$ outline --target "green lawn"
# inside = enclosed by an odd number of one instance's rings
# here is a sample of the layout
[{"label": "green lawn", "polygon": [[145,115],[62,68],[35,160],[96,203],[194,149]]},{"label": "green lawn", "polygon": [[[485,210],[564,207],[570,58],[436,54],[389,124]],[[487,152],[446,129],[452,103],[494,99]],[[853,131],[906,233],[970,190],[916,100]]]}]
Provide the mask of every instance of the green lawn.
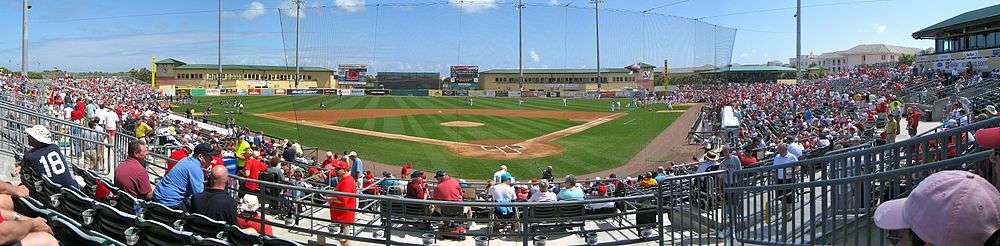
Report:
[{"label": "green lawn", "polygon": [[[512,117],[471,115],[445,115],[431,114],[429,115],[415,115],[347,120],[338,121],[336,125],[353,128],[445,140],[463,142],[473,140],[496,139],[508,139],[525,140],[584,123],[565,120],[541,118]],[[485,126],[473,127],[447,127],[439,124],[451,121],[466,121],[483,123]]]},{"label": "green lawn", "polygon": [[[658,113],[641,110],[635,110],[622,117],[573,135],[565,137],[554,142],[564,148],[562,153],[547,157],[532,159],[503,161],[461,157],[451,154],[444,147],[399,140],[387,139],[298,125],[248,115],[217,115],[211,117],[213,121],[220,121],[226,118],[235,118],[239,124],[272,136],[297,140],[304,145],[339,152],[350,150],[358,151],[363,159],[398,165],[412,160],[416,169],[427,170],[444,169],[459,177],[480,179],[490,177],[499,164],[507,164],[514,175],[522,179],[539,176],[543,167],[550,165],[556,167],[556,175],[583,174],[614,168],[625,163],[675,120],[682,113]],[[356,97],[316,96],[291,97],[285,96],[257,96],[253,97],[241,97],[248,112],[253,113],[319,109],[320,102],[326,102],[327,108],[338,109],[382,108],[467,108],[464,98],[434,97]],[[608,99],[569,99],[567,107],[563,107],[561,99],[529,98],[519,108],[516,98],[474,98],[474,108],[497,109],[519,109],[583,111],[607,111]],[[199,103],[191,105],[181,105],[177,111],[192,107],[201,112],[208,104],[236,97],[202,97],[194,99]],[[453,136],[425,132],[426,136],[442,139],[447,139]],[[214,106],[217,113],[230,109],[220,106]],[[402,125],[418,126],[404,123],[405,119],[399,122],[399,128],[406,128]],[[472,136],[456,134],[460,139]],[[382,129],[393,128],[383,123]],[[537,130],[535,134],[553,130]],[[485,136],[498,133],[477,133]],[[545,124],[532,124],[534,128]],[[452,117],[460,118],[465,116],[457,115]],[[523,133],[509,133],[516,136]],[[681,110],[687,107],[674,107]],[[662,105],[656,109],[665,109]],[[349,121],[344,124],[356,124]],[[545,119],[550,124],[556,123]],[[531,135],[524,132],[522,136]],[[511,117],[501,117],[507,120]]]}]

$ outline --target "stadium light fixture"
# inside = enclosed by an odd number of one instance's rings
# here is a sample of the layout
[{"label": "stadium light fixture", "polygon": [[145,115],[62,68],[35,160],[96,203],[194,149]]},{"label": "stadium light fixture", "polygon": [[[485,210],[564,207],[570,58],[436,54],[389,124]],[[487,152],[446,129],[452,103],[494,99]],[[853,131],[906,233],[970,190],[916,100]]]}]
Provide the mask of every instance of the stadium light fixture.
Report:
[{"label": "stadium light fixture", "polygon": [[600,98],[601,86],[602,82],[601,77],[600,48],[599,15],[599,4],[603,2],[603,0],[590,0],[590,3],[594,4],[595,27],[596,49],[596,66],[597,64],[596,73],[596,79],[598,95],[598,98]]}]

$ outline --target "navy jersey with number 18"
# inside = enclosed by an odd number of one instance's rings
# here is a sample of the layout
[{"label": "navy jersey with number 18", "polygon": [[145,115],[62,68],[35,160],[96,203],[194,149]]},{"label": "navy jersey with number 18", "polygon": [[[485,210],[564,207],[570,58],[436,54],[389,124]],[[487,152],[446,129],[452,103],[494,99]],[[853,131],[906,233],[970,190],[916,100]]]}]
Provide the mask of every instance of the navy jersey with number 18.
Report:
[{"label": "navy jersey with number 18", "polygon": [[30,150],[24,154],[23,162],[36,173],[46,176],[52,181],[65,187],[79,187],[78,183],[73,179],[71,166],[65,159],[58,146],[54,144],[51,144],[46,146]]}]

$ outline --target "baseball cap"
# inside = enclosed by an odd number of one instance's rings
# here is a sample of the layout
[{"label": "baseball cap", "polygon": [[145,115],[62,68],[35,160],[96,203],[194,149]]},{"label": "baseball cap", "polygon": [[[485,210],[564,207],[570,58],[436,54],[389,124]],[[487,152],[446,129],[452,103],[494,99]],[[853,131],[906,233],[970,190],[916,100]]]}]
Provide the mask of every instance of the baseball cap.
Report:
[{"label": "baseball cap", "polygon": [[44,144],[52,144],[52,140],[50,136],[50,132],[45,126],[39,125],[35,125],[25,130],[28,135],[32,138]]},{"label": "baseball cap", "polygon": [[413,172],[410,175],[411,178],[421,177],[423,176],[423,172],[418,170]]},{"label": "baseball cap", "polygon": [[503,173],[500,177],[500,181],[502,182],[511,180],[514,177],[508,173]]},{"label": "baseball cap", "polygon": [[981,148],[992,149],[1000,149],[1000,127],[996,127],[992,128],[978,130],[975,134],[975,138],[977,143]]},{"label": "baseball cap", "polygon": [[212,146],[212,144],[208,143],[200,143],[202,144],[198,144],[193,150],[194,155],[202,155],[211,154],[215,152],[216,151]]},{"label": "baseball cap", "polygon": [[435,175],[434,178],[439,178],[447,175],[447,173],[446,172],[442,170],[438,170]]},{"label": "baseball cap", "polygon": [[349,152],[348,156],[352,156],[357,157],[357,153],[354,151],[350,151],[352,152]]},{"label": "baseball cap", "polygon": [[995,232],[1000,228],[1000,192],[984,179],[970,172],[950,170],[938,172],[927,177],[917,185],[908,197],[884,202],[876,210],[873,217],[876,227],[889,230],[910,229],[924,241],[936,245],[981,245]]}]

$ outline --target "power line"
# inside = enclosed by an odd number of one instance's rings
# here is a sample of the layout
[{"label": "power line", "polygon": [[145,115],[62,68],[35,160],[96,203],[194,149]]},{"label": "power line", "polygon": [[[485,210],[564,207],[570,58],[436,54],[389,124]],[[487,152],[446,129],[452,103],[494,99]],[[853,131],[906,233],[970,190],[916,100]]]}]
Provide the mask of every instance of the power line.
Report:
[{"label": "power line", "polygon": [[689,0],[681,0],[677,1],[669,3],[655,7],[642,11],[642,13],[647,13],[652,11],[658,9],[666,7],[675,5],[686,2],[691,1]]},{"label": "power line", "polygon": [[[701,20],[705,19],[738,15],[751,14],[756,13],[771,12],[785,10],[793,10],[797,7],[783,7],[781,8],[765,9],[736,12],[717,15],[705,16],[694,18],[692,19],[697,20]],[[848,5],[868,3],[879,2],[887,2],[893,0],[862,0],[860,1],[851,1],[830,3],[818,4],[807,5],[803,5],[802,8],[813,7],[833,6],[842,5]]]}]

